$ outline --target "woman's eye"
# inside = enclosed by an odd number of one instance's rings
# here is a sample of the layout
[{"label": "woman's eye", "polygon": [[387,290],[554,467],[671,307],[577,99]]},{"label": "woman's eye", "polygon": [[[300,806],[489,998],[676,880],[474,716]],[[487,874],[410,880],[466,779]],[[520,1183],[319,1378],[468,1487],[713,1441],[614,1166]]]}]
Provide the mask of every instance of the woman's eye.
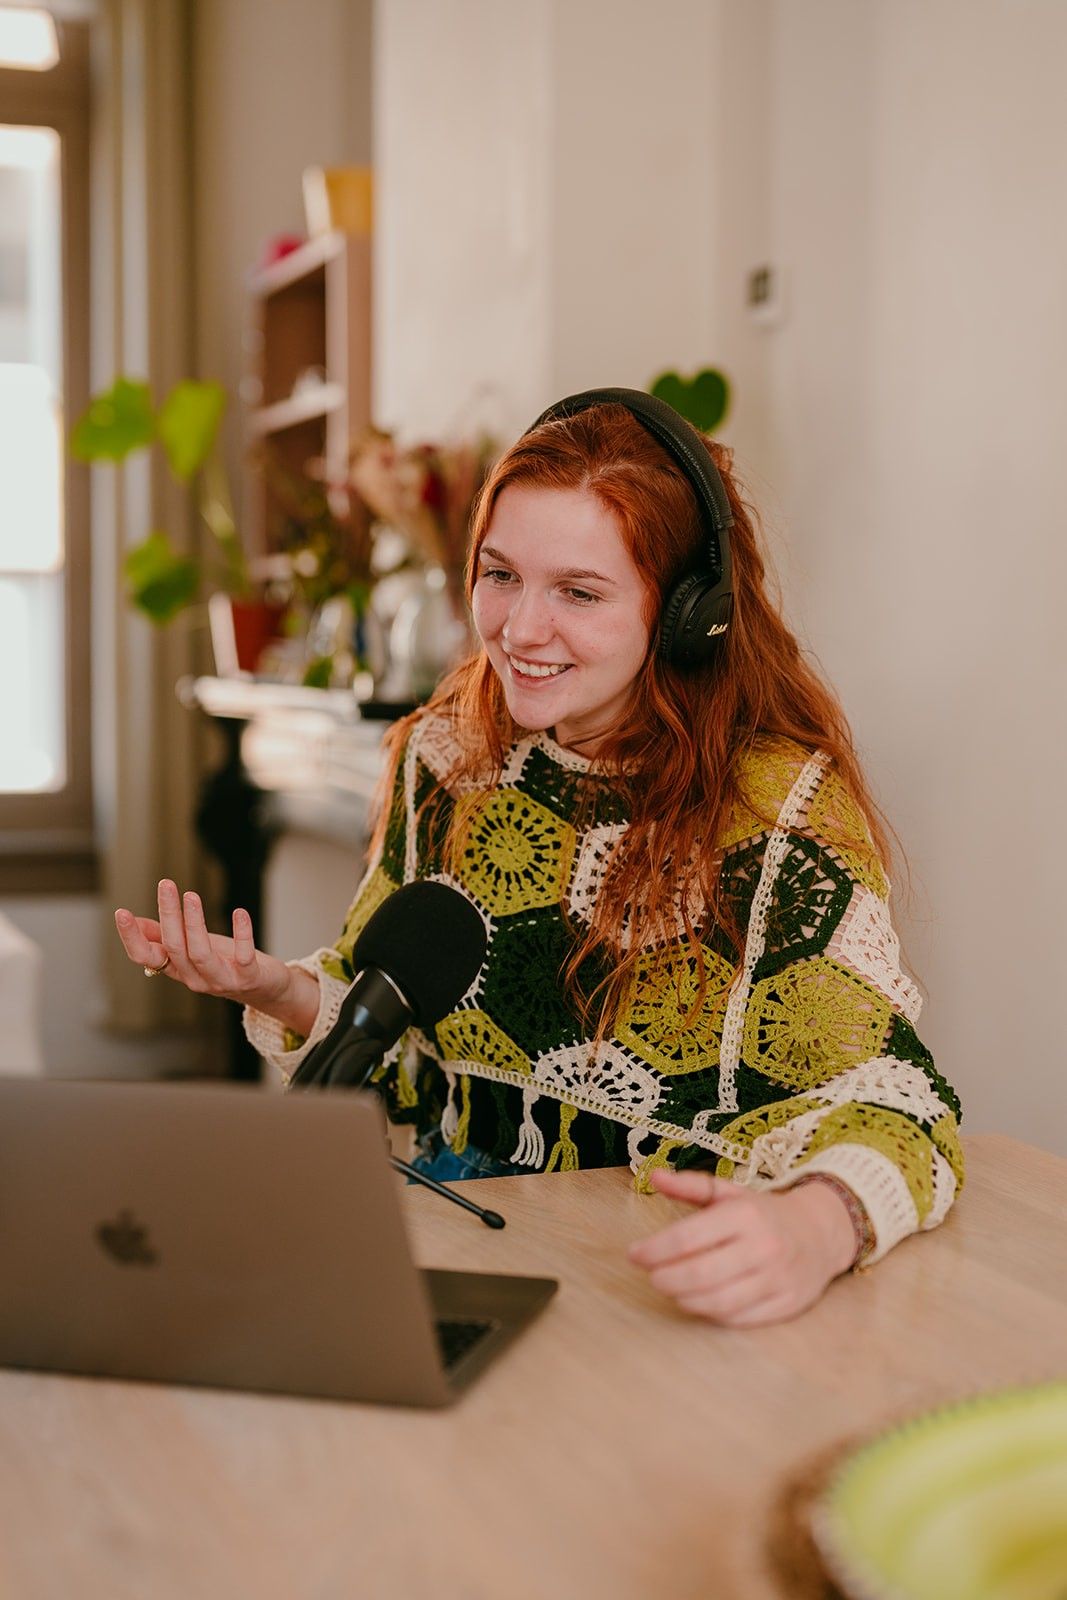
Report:
[{"label": "woman's eye", "polygon": [[579,588],[570,588],[565,591],[569,597],[577,603],[586,604],[596,602],[600,597],[597,595]]},{"label": "woman's eye", "polygon": [[505,584],[512,579],[513,574],[505,569],[499,569],[483,568],[481,572],[480,576],[487,579],[497,584]]}]

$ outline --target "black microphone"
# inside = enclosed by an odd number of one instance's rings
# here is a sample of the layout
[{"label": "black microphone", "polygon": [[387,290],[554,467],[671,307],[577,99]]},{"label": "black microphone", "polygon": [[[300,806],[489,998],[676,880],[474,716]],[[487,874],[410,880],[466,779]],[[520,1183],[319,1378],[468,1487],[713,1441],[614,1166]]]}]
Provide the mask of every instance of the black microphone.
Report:
[{"label": "black microphone", "polygon": [[430,1027],[453,1009],[477,975],[485,956],[487,940],[484,922],[472,903],[457,890],[436,881],[419,881],[398,889],[374,912],[354,944],[351,961],[357,975],[343,1000],[338,1019],[324,1039],[312,1049],[290,1079],[291,1088],[349,1086],[364,1083],[375,1065],[410,1025]]},{"label": "black microphone", "polygon": [[[422,880],[397,890],[375,911],[354,944],[351,962],[358,974],[344,998],[337,1021],[291,1077],[289,1088],[364,1086],[386,1051],[412,1023],[429,1027],[449,1013],[472,983],[484,960],[488,940],[482,919],[469,900],[448,885]],[[503,1228],[505,1219],[446,1188],[394,1156],[393,1167],[477,1215],[490,1227]]]}]

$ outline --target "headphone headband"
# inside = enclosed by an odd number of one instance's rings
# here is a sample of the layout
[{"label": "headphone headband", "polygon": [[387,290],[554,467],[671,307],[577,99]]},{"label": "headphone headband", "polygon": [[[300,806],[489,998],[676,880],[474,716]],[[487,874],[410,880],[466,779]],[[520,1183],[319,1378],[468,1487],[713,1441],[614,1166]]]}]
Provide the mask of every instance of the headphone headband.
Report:
[{"label": "headphone headband", "polygon": [[733,517],[725,487],[700,433],[672,407],[656,396],[623,387],[586,390],[564,398],[543,411],[527,433],[547,423],[567,419],[596,405],[622,405],[667,451],[683,473],[695,493],[707,539],[707,557],[682,577],[664,598],[661,617],[660,655],[674,666],[697,666],[716,659],[728,632],[732,609],[732,579],[729,532]]}]

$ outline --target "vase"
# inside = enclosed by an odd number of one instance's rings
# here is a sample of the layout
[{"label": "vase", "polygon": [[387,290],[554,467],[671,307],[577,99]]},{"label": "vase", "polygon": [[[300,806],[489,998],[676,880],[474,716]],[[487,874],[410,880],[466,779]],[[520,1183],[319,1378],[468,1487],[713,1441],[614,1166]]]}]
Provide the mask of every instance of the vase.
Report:
[{"label": "vase", "polygon": [[471,625],[459,575],[450,573],[440,566],[432,566],[422,571],[419,584],[401,601],[389,634],[389,690],[396,698],[422,700],[429,696],[441,678],[469,653],[472,643]]}]

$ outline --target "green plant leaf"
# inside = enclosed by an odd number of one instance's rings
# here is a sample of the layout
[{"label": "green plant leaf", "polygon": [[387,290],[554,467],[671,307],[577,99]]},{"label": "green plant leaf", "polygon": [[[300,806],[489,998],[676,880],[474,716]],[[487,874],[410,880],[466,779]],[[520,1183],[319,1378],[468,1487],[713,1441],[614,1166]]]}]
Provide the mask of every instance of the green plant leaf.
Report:
[{"label": "green plant leaf", "polygon": [[156,423],[149,389],[146,383],[119,377],[110,389],[94,396],[72,430],[71,449],[76,458],[85,462],[104,460],[122,461],[130,453],[151,443],[156,435]]},{"label": "green plant leaf", "polygon": [[367,610],[370,601],[371,591],[371,584],[356,579],[348,585],[344,592],[348,598],[356,618],[362,618]]},{"label": "green plant leaf", "polygon": [[124,575],[127,593],[132,602],[157,625],[164,625],[196,599],[200,581],[200,571],[197,562],[177,552],[164,532],[153,532],[141,544],[129,549],[124,562]]},{"label": "green plant leaf", "polygon": [[247,562],[235,523],[226,473],[218,454],[213,452],[205,461],[200,484],[200,512],[205,523],[215,537],[223,563],[219,581],[224,590],[234,596],[246,596],[252,593],[252,585]]},{"label": "green plant leaf", "polygon": [[314,657],[306,666],[302,678],[302,686],[317,688],[329,688],[333,669],[333,655]]},{"label": "green plant leaf", "polygon": [[179,480],[187,480],[202,467],[214,443],[225,405],[225,391],[219,383],[182,380],[171,390],[160,409],[158,420],[158,433],[172,471]]},{"label": "green plant leaf", "polygon": [[710,434],[723,421],[729,402],[729,382],[718,369],[702,369],[691,378],[685,378],[673,371],[668,371],[655,380],[650,392],[670,405],[703,434]]}]

